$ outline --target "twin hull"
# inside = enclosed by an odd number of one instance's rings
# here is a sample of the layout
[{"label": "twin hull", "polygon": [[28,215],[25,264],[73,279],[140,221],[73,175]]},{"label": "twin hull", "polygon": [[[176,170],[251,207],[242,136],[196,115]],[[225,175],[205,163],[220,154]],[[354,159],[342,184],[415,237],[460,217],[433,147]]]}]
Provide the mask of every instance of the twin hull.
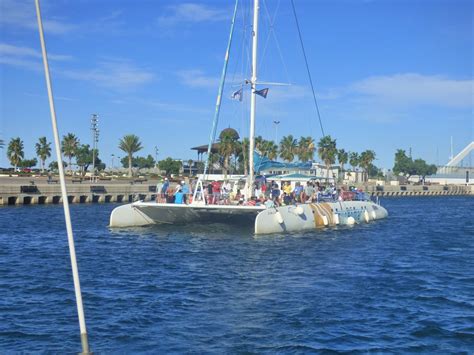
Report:
[{"label": "twin hull", "polygon": [[345,201],[343,202],[326,202],[285,206],[274,208],[266,208],[262,206],[235,206],[163,204],[151,202],[138,202],[117,207],[112,212],[110,220],[110,227],[126,227],[141,226],[153,224],[168,224],[187,225],[195,223],[224,223],[246,225],[254,224],[256,234],[261,234],[304,231],[326,226],[347,225],[358,223],[367,223],[373,220],[384,218],[388,215],[386,209],[370,201]]}]

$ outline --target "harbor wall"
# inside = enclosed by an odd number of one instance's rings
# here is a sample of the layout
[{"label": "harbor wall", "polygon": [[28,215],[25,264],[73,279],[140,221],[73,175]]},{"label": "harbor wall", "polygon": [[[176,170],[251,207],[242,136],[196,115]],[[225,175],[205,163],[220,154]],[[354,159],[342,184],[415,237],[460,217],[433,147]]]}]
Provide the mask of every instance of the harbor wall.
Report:
[{"label": "harbor wall", "polygon": [[[156,199],[156,184],[116,184],[67,184],[67,192],[69,203],[108,203],[112,202],[125,203],[140,200],[151,201]],[[33,184],[16,184],[0,185],[0,205],[18,205],[41,204],[57,204],[62,203],[62,197],[60,184]]]},{"label": "harbor wall", "polygon": [[[152,182],[142,183],[125,183],[109,182],[87,183],[72,183],[68,182],[67,189],[69,203],[126,203],[140,200],[153,202],[156,198],[156,184]],[[59,184],[37,183],[33,181],[22,181],[14,183],[0,184],[0,205],[7,206],[37,204],[57,204],[62,203],[61,188]],[[474,195],[474,185],[410,185],[392,186],[360,185],[359,187],[372,196],[387,197],[426,196]]]},{"label": "harbor wall", "polygon": [[363,187],[364,191],[365,191],[372,196],[389,197],[419,196],[438,196],[461,195],[469,195],[474,196],[474,185],[411,185],[389,186],[368,185]]}]

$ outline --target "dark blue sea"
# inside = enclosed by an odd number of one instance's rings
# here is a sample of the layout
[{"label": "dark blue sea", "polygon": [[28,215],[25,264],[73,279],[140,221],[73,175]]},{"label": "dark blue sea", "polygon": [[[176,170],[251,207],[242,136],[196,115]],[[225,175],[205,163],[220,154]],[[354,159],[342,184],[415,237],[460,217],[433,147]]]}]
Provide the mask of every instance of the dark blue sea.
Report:
[{"label": "dark blue sea", "polygon": [[[320,230],[301,234],[254,236],[250,228],[228,229],[221,225],[110,230],[106,225],[114,204],[71,205],[77,253],[90,345],[95,353],[307,353],[468,353],[474,353],[474,197],[419,197],[381,200],[390,213],[388,219],[352,227]],[[39,352],[76,353],[81,351],[79,331],[62,206],[0,207],[0,352]]]}]

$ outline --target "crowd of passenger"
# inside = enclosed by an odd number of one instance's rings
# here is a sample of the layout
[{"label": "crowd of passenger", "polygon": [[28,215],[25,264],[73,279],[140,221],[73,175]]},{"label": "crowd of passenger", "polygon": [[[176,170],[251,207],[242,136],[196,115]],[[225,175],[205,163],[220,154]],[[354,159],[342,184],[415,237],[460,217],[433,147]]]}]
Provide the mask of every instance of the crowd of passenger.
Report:
[{"label": "crowd of passenger", "polygon": [[[348,191],[343,187],[336,187],[333,183],[325,185],[317,181],[309,181],[305,183],[297,182],[293,185],[288,181],[279,183],[273,180],[268,180],[265,177],[257,179],[254,183],[252,197],[246,201],[243,192],[244,186],[236,181],[233,185],[228,181],[220,181],[214,180],[198,186],[195,198],[204,201],[208,204],[219,205],[228,205],[232,204],[243,205],[264,205],[268,207],[291,205],[302,203],[312,203],[324,201],[341,201],[357,199],[361,197],[361,191],[351,187]],[[195,187],[195,183],[182,181],[173,186],[166,177],[162,182],[158,183],[156,190],[157,192],[157,202],[162,203],[188,204],[192,202],[193,194]]]}]

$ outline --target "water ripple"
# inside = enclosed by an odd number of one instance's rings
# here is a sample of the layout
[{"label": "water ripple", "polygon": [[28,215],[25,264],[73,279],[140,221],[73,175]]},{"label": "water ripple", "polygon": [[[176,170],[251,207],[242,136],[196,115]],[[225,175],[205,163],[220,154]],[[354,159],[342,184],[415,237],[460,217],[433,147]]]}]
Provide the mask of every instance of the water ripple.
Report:
[{"label": "water ripple", "polygon": [[[474,349],[474,227],[472,215],[473,199],[463,197],[386,199],[384,203],[391,213],[387,220],[351,228],[344,227],[289,235],[253,236],[251,228],[226,229],[223,225],[192,226],[186,229],[169,226],[111,230],[106,227],[112,205],[71,205],[86,316],[91,346],[95,352],[238,353],[296,354],[307,353],[472,353]],[[0,209],[0,349],[9,352],[74,352],[80,349],[79,332],[62,210],[59,206],[27,206]]]}]

